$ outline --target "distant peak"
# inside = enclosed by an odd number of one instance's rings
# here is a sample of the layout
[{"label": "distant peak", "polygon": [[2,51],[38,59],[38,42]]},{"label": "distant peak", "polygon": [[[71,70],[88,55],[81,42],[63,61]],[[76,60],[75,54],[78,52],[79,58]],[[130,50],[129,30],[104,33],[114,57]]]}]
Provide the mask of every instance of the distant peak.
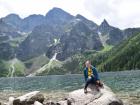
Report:
[{"label": "distant peak", "polygon": [[51,9],[46,15],[46,17],[53,18],[54,17],[58,18],[59,17],[67,17],[72,18],[73,16],[67,12],[63,10],[60,8],[55,7]]},{"label": "distant peak", "polygon": [[30,18],[31,19],[36,18],[34,19],[40,18],[44,18],[44,16],[40,14],[31,14],[33,15],[28,15],[30,16],[23,18],[25,19],[29,19]]},{"label": "distant peak", "polygon": [[61,8],[55,7],[50,10],[62,10],[63,11]]},{"label": "distant peak", "polygon": [[81,19],[87,19],[85,17],[79,14],[78,15],[77,13],[76,18]]},{"label": "distant peak", "polygon": [[47,14],[56,13],[68,13],[60,8],[55,7],[51,9]]},{"label": "distant peak", "polygon": [[105,18],[101,24],[102,27],[102,25],[105,26],[109,26],[109,25],[106,19]]},{"label": "distant peak", "polygon": [[102,21],[108,23],[106,19],[105,19]]},{"label": "distant peak", "polygon": [[28,16],[29,17],[40,16],[44,16],[40,14],[33,14]]},{"label": "distant peak", "polygon": [[20,18],[18,14],[15,14],[13,13],[6,16],[7,17],[16,18]]}]

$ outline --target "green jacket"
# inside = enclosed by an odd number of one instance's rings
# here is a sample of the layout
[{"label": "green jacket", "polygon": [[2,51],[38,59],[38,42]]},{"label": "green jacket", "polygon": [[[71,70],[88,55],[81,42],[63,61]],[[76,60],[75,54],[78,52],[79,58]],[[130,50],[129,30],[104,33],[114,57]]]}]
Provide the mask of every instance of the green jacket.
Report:
[{"label": "green jacket", "polygon": [[[91,68],[93,72],[93,76],[95,80],[100,80],[99,77],[98,73],[95,67],[93,66],[91,66]],[[85,81],[87,81],[88,77],[88,68],[86,66],[84,69],[84,73]]]}]

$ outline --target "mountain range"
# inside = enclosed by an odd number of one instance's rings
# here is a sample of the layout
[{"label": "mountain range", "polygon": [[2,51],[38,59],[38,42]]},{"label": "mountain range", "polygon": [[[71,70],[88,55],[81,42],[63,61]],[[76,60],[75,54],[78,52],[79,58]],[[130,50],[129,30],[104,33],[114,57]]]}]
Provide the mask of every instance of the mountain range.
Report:
[{"label": "mountain range", "polygon": [[[0,19],[0,58],[2,62],[6,62],[6,66],[9,60],[17,58],[23,66],[19,66],[26,72],[23,73],[27,74],[31,73],[42,67],[56,54],[56,62],[62,65],[59,69],[65,68],[64,70],[66,74],[68,68],[64,66],[70,64],[70,60],[74,56],[78,54],[82,54],[83,55],[88,53],[94,55],[95,53],[99,53],[108,52],[108,51],[113,49],[117,49],[117,45],[118,46],[136,34],[140,33],[140,28],[130,28],[122,30],[118,28],[112,26],[104,19],[102,23],[99,25],[79,14],[75,16],[74,16],[59,8],[54,8],[48,12],[45,16],[41,15],[36,15],[34,14],[29,16],[25,18],[21,18],[16,14],[10,14]],[[38,61],[38,66],[34,64]],[[43,60],[43,62],[41,58],[45,59]],[[6,68],[3,70],[6,71]],[[9,72],[7,70],[7,72],[5,74]],[[75,73],[77,72],[73,72],[71,73]],[[87,59],[86,57],[84,60]],[[71,62],[73,61],[72,59]]]}]

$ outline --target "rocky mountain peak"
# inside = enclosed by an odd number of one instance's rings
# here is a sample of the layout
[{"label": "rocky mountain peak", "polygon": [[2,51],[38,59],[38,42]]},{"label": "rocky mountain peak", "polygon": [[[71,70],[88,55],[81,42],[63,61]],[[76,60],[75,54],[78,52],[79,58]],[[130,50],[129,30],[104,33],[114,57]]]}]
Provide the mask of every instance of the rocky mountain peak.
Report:
[{"label": "rocky mountain peak", "polygon": [[114,28],[108,24],[107,20],[104,19],[104,20],[98,28],[98,32],[100,32],[104,35],[109,34],[107,33],[111,33],[109,32]]},{"label": "rocky mountain peak", "polygon": [[37,15],[38,14],[33,14],[31,15],[27,16],[29,17],[24,18],[24,20],[29,18],[33,19],[40,18],[44,18],[44,16],[39,14]]},{"label": "rocky mountain peak", "polygon": [[14,27],[13,27],[5,22],[3,19],[0,19],[0,33],[10,32],[15,31]]},{"label": "rocky mountain peak", "polygon": [[55,7],[49,11],[46,15],[46,17],[53,17],[51,18],[57,17],[55,18],[62,17],[71,17],[69,18],[74,17],[65,11],[59,8]]},{"label": "rocky mountain peak", "polygon": [[56,7],[52,9],[46,14],[46,23],[49,24],[62,25],[63,25],[72,19],[74,16],[73,16],[65,11],[59,8],[56,8]]},{"label": "rocky mountain peak", "polygon": [[22,19],[18,16],[20,15],[14,14],[10,14],[5,17],[5,18],[18,19]]},{"label": "rocky mountain peak", "polygon": [[90,20],[89,20],[83,16],[79,14],[77,14],[75,18],[80,20],[84,22],[82,23],[85,23],[91,30],[95,30],[98,26],[97,24]]},{"label": "rocky mountain peak", "polygon": [[76,17],[77,19],[86,20],[87,20],[85,17],[79,14],[77,14]]},{"label": "rocky mountain peak", "polygon": [[7,17],[2,18],[4,22],[5,21],[7,23],[11,23],[9,24],[13,23],[11,24],[16,25],[21,22],[22,19],[18,16],[20,15],[14,14],[10,14],[6,16]]},{"label": "rocky mountain peak", "polygon": [[107,21],[108,20],[104,19],[100,26],[103,27],[109,27],[110,26]]}]

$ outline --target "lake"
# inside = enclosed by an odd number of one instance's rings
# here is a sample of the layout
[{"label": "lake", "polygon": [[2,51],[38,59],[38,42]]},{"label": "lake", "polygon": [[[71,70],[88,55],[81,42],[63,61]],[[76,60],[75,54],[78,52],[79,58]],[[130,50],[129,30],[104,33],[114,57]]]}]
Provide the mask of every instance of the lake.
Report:
[{"label": "lake", "polygon": [[[0,90],[1,92],[10,91],[15,91],[26,92],[36,90],[50,92],[56,91],[60,91],[69,92],[76,89],[83,88],[84,86],[84,79],[83,75],[79,74],[70,74],[68,75],[50,75],[46,76],[30,77],[20,77],[4,78],[0,78]],[[102,81],[110,87],[119,97],[125,101],[129,101],[134,105],[140,105],[140,70],[137,70],[133,71],[129,71],[111,72],[107,72],[101,73],[99,74]]]}]

